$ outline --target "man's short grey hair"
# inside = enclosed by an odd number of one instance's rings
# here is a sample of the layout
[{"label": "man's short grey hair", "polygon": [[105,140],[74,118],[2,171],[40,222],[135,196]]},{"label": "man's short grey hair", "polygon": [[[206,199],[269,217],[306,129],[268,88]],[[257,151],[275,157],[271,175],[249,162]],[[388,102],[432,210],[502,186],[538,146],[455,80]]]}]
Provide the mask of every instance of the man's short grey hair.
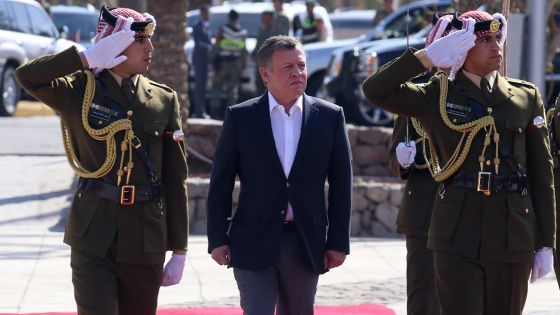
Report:
[{"label": "man's short grey hair", "polygon": [[297,39],[289,36],[281,35],[277,35],[269,38],[263,43],[257,53],[257,61],[259,67],[269,67],[274,51],[281,50],[288,50],[303,49],[302,43]]}]

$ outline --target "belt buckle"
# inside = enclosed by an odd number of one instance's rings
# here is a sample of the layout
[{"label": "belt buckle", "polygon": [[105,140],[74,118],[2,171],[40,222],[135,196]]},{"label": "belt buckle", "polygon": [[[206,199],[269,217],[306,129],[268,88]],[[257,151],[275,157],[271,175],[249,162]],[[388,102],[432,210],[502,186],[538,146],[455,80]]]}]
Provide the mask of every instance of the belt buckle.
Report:
[{"label": "belt buckle", "polygon": [[479,173],[478,171],[478,176],[477,191],[482,193],[487,196],[490,195],[491,191],[491,172],[486,172],[480,171]]},{"label": "belt buckle", "polygon": [[135,186],[133,185],[123,185],[121,188],[121,192],[120,201],[121,205],[132,205],[134,204],[135,190]]}]

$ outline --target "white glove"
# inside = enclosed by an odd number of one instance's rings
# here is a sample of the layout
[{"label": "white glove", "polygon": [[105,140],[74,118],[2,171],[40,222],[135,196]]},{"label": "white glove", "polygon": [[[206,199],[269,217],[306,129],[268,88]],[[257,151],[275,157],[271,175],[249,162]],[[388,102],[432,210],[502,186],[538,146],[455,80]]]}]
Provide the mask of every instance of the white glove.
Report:
[{"label": "white glove", "polygon": [[552,249],[548,247],[543,247],[545,248],[540,249],[535,253],[534,262],[531,273],[530,282],[533,283],[547,274],[553,270],[553,256]]},{"label": "white glove", "polygon": [[427,47],[424,50],[427,56],[436,67],[443,68],[450,68],[459,62],[464,59],[469,50],[475,45],[476,36],[474,34],[474,28],[475,20],[469,17],[466,22],[467,24],[466,29],[459,30],[438,39],[433,42]]},{"label": "white glove", "polygon": [[399,163],[403,168],[407,168],[411,166],[414,162],[415,157],[416,153],[416,145],[415,141],[411,141],[407,142],[401,142],[397,145],[396,150],[396,156]]},{"label": "white glove", "polygon": [[168,262],[165,266],[162,276],[161,283],[162,286],[169,286],[177,284],[181,281],[186,259],[186,254],[176,254],[174,253]]},{"label": "white glove", "polygon": [[119,56],[128,46],[134,42],[135,32],[130,30],[124,30],[112,34],[102,39],[86,50],[83,53],[87,61],[89,68],[104,69],[110,69],[125,61],[127,57],[123,55]]}]

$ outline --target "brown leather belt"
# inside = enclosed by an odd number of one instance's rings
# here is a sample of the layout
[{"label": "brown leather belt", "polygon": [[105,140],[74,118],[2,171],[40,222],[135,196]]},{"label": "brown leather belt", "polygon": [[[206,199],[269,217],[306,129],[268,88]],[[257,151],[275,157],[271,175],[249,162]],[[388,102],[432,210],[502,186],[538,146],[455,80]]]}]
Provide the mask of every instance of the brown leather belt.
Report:
[{"label": "brown leather belt", "polygon": [[92,193],[102,198],[110,200],[123,205],[132,205],[138,202],[142,202],[159,201],[161,198],[161,182],[157,181],[148,186],[132,185],[116,186],[108,184],[100,180],[94,179],[80,178],[78,182],[78,189]]}]

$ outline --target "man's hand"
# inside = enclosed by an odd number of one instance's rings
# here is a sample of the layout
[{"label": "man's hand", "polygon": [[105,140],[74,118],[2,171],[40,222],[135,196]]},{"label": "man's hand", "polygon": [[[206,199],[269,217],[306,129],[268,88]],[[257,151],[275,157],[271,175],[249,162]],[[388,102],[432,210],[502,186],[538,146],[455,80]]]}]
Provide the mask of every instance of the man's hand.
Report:
[{"label": "man's hand", "polygon": [[345,260],[346,256],[346,253],[332,250],[326,250],[323,260],[324,267],[325,271],[339,266],[342,265]]},{"label": "man's hand", "polygon": [[124,30],[113,34],[112,34],[104,38],[83,52],[83,54],[87,62],[86,68],[110,69],[125,61],[127,57],[123,55],[119,56],[128,46],[134,42],[135,32],[130,30]]},{"label": "man's hand", "polygon": [[415,141],[410,141],[408,142],[401,142],[397,145],[396,150],[396,155],[398,163],[405,169],[410,167],[414,162],[414,161],[416,154],[416,145]]},{"label": "man's hand", "polygon": [[211,257],[220,265],[229,265],[230,261],[230,257],[229,246],[227,245],[222,245],[222,246],[215,248],[211,251]]},{"label": "man's hand", "polygon": [[548,247],[543,248],[538,250],[535,254],[534,262],[531,273],[530,282],[533,283],[547,274],[553,270],[553,258],[552,249]]},{"label": "man's hand", "polygon": [[173,253],[171,258],[164,268],[161,281],[161,286],[169,286],[174,285],[179,283],[182,277],[186,259],[186,254],[179,254]]},{"label": "man's hand", "polygon": [[449,68],[462,61],[468,52],[475,44],[476,37],[474,34],[474,27],[475,21],[471,18],[466,20],[467,26],[466,28],[452,33],[444,37],[437,39],[424,49],[424,51],[429,60],[437,67],[442,68]]}]

